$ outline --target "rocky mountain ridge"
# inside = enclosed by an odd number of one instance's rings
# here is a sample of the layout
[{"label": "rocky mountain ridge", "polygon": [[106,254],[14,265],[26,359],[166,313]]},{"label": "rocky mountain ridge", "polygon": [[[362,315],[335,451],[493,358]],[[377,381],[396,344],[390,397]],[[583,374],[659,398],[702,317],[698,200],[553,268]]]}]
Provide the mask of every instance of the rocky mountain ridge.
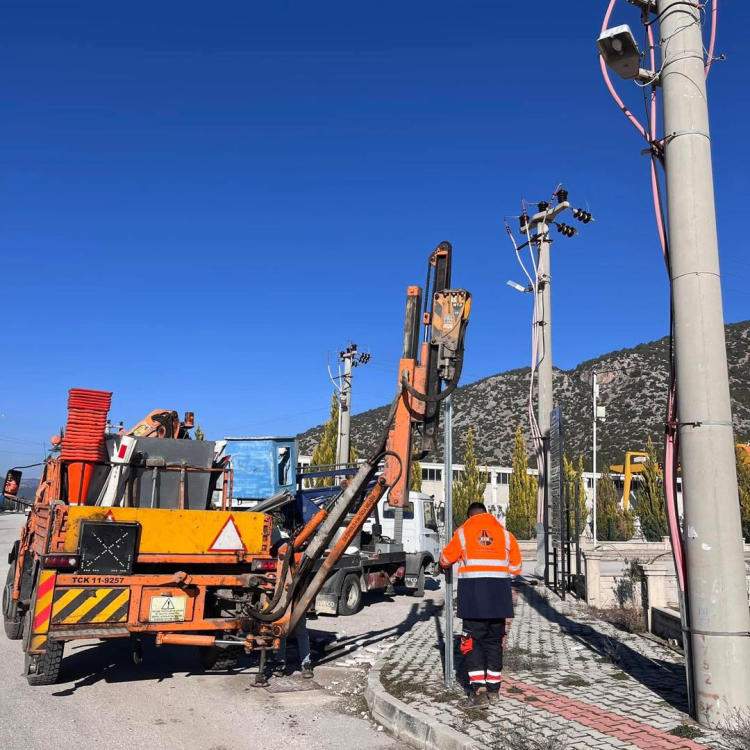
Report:
[{"label": "rocky mountain ridge", "polygon": [[[592,371],[597,370],[600,387],[599,404],[606,407],[606,420],[598,424],[598,467],[622,462],[625,450],[642,450],[650,434],[659,448],[663,445],[664,419],[668,381],[669,338],[611,352],[582,363],[570,370],[554,370],[555,404],[562,407],[565,432],[565,451],[571,457],[583,456],[587,470],[591,465],[592,401],[591,397]],[[455,462],[462,462],[464,436],[469,426],[474,428],[478,457],[483,464],[510,466],[514,430],[520,424],[529,448],[531,447],[527,411],[529,367],[500,373],[458,388],[453,397]],[[738,442],[750,441],[750,320],[725,326],[735,434]],[[385,406],[351,416],[353,443],[359,455],[367,455],[383,425],[387,410]],[[299,435],[300,454],[310,455],[322,432],[322,425]],[[443,456],[438,452],[430,460],[441,461]]]}]

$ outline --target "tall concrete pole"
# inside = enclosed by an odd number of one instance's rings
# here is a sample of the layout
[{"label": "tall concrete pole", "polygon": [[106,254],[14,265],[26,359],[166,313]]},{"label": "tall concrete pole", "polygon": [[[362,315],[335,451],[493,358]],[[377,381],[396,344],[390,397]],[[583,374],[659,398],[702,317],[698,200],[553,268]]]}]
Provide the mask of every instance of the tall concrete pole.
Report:
[{"label": "tall concrete pole", "polygon": [[597,374],[595,369],[592,374],[592,395],[593,415],[592,430],[593,434],[592,447],[592,471],[593,475],[592,484],[593,489],[592,510],[592,520],[593,542],[594,550],[597,546],[597,446],[597,401],[598,391]]},{"label": "tall concrete pole", "polygon": [[336,462],[338,466],[348,465],[350,455],[350,431],[352,376],[352,367],[353,359],[356,354],[356,346],[352,346],[340,355],[344,363],[344,369],[339,406],[339,433],[337,443],[337,455]]},{"label": "tall concrete pole", "polygon": [[[550,260],[550,243],[548,239],[548,225],[543,221],[537,224],[535,236],[538,240],[539,309],[537,357],[538,411],[537,420],[542,437],[544,458],[538,481],[538,506],[544,508],[544,518],[551,519],[550,499],[548,477],[550,426],[550,416],[553,406],[552,338],[551,311]],[[545,525],[542,518],[537,524],[537,564],[535,572],[538,577],[546,576],[547,556]]]},{"label": "tall concrete pole", "polygon": [[702,39],[699,9],[679,0],[658,0],[663,65],[660,78],[663,95],[663,106],[670,258],[674,301],[675,344],[688,592],[688,604],[696,716],[701,723],[713,727],[732,718],[732,709],[750,707],[750,614],[748,609],[724,331]]}]

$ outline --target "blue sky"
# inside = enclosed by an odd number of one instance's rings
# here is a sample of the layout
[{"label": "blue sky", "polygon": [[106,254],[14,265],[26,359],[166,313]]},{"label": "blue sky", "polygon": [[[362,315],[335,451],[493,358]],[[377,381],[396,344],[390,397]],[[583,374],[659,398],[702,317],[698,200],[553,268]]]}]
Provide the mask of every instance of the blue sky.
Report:
[{"label": "blue sky", "polygon": [[[111,418],[132,424],[155,407],[194,411],[211,439],[231,434],[294,434],[324,419],[331,394],[325,355],[352,340],[373,354],[372,364],[356,372],[354,412],[380,405],[393,396],[407,284],[424,284],[426,256],[444,238],[454,243],[454,283],[474,293],[473,317],[467,340],[465,382],[529,363],[530,300],[505,286],[506,279],[522,280],[501,220],[520,210],[520,199],[544,200],[561,179],[575,204],[588,205],[597,220],[573,239],[553,245],[555,364],[565,368],[601,353],[660,337],[667,332],[667,285],[655,233],[643,145],[610,99],[599,74],[595,43],[606,3],[567,4],[542,0],[536,4],[415,2],[347,3],[4,3],[0,129],[4,363],[0,405],[0,468],[40,459],[44,442],[64,424],[67,389],[85,387],[115,391]],[[747,140],[749,49],[741,30],[750,20],[745,2],[721,2],[717,52],[729,56],[710,75],[709,88],[727,322],[750,318],[747,288],[750,264],[734,212],[749,200]],[[637,11],[622,0],[613,22],[638,25]],[[617,84],[639,115],[643,106],[634,87]]]}]

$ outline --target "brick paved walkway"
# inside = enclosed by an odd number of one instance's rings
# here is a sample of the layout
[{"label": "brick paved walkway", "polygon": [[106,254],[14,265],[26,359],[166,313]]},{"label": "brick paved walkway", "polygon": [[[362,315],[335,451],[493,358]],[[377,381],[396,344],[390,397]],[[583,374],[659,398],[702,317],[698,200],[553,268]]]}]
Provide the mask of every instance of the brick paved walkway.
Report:
[{"label": "brick paved walkway", "polygon": [[[569,748],[719,748],[726,748],[718,734],[699,728],[687,716],[684,666],[680,655],[650,640],[621,631],[591,616],[586,606],[565,603],[554,597],[547,598],[539,591],[525,586],[520,592],[513,627],[509,637],[501,699],[487,711],[466,709],[463,690],[445,691],[442,664],[444,621],[438,617],[420,624],[390,651],[380,679],[387,691],[423,713],[449,725],[491,748],[513,747],[509,733],[533,728],[535,734],[564,738]],[[692,740],[673,734],[674,730],[697,729],[702,734]],[[454,645],[455,660],[460,672],[460,654],[457,641]],[[456,620],[455,630],[460,633],[460,620]]]}]

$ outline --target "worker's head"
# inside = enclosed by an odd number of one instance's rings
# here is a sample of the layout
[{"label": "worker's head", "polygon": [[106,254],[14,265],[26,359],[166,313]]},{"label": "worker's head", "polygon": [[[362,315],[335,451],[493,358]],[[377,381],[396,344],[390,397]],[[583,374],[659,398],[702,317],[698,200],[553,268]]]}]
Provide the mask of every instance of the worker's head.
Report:
[{"label": "worker's head", "polygon": [[484,504],[479,502],[474,502],[469,505],[467,513],[468,519],[478,514],[487,513],[487,510]]}]

